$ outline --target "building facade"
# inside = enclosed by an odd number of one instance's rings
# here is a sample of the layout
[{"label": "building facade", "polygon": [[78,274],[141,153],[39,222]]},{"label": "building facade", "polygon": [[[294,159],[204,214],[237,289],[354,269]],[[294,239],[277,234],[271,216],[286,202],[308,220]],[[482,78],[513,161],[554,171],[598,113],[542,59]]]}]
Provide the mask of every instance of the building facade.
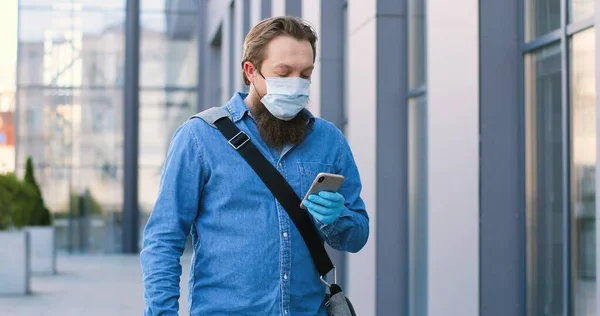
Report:
[{"label": "building facade", "polygon": [[242,43],[251,26],[266,17],[281,15],[301,16],[311,23],[319,34],[316,70],[312,76],[310,111],[338,126],[348,138],[363,180],[363,197],[369,210],[371,235],[367,246],[357,254],[330,252],[343,277],[341,282],[360,315],[599,316],[597,283],[598,265],[597,203],[598,105],[598,34],[594,28],[600,21],[600,0],[140,0],[83,1],[21,0],[16,115],[16,169],[22,173],[26,157],[33,156],[44,196],[62,230],[61,245],[73,251],[136,252],[144,224],[156,198],[161,167],[173,130],[194,112],[225,103],[235,91],[246,91],[241,75]]},{"label": "building facade", "polygon": [[243,39],[249,28],[263,18],[278,15],[300,16],[312,23],[319,35],[316,70],[312,77],[310,111],[335,123],[349,139],[364,183],[363,195],[371,215],[371,235],[368,245],[358,254],[331,253],[344,275],[343,283],[361,315],[586,315],[596,315],[597,236],[596,232],[597,94],[597,38],[594,27],[599,17],[596,0],[511,0],[507,1],[379,0],[280,0],[213,0],[205,2],[201,54],[202,109],[223,103],[236,91],[243,91],[240,66]]}]

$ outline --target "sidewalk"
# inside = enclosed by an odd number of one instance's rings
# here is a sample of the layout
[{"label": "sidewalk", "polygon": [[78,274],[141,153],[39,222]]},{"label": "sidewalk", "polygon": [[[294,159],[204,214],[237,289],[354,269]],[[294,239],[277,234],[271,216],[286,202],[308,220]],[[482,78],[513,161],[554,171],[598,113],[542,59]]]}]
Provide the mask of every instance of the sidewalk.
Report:
[{"label": "sidewalk", "polygon": [[[31,280],[32,295],[26,296],[0,297],[0,316],[40,316],[78,316],[82,315],[95,316],[119,316],[142,315],[144,306],[143,295],[143,288],[141,282],[141,270],[138,256],[116,255],[63,255],[58,257],[58,274],[53,276],[34,276]],[[180,315],[184,315],[187,311],[187,284],[189,268],[189,256],[184,256],[181,261],[183,266],[182,285],[182,295],[180,299]]]}]

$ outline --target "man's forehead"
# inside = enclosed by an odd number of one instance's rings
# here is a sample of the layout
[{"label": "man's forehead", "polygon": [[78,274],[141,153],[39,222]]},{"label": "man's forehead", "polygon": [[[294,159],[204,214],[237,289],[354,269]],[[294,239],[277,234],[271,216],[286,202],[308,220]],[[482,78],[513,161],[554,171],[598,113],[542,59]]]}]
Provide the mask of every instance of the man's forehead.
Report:
[{"label": "man's forehead", "polygon": [[283,35],[275,38],[267,45],[265,60],[273,67],[286,68],[295,68],[300,67],[305,68],[313,65],[313,52],[311,44],[306,40],[299,40],[290,36]]},{"label": "man's forehead", "polygon": [[282,53],[284,52],[273,53],[267,54],[267,55],[262,65],[270,65],[268,66],[274,69],[287,70],[294,70],[298,69],[305,70],[314,69],[314,64],[312,55],[312,51],[309,53],[302,53],[295,51],[296,52]]}]

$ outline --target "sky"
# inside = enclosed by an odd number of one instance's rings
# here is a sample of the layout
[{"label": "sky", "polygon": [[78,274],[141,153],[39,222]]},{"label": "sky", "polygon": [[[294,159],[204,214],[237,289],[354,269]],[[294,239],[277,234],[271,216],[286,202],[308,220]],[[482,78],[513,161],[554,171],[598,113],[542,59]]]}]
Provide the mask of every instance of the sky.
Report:
[{"label": "sky", "polygon": [[8,89],[13,89],[15,84],[17,47],[17,4],[18,0],[0,0],[0,91]]}]

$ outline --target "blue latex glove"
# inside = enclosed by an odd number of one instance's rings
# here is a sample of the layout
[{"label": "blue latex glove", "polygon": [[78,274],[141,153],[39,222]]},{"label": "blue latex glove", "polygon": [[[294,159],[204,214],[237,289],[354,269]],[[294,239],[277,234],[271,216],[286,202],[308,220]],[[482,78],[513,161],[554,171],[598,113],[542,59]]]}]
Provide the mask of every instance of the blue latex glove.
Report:
[{"label": "blue latex glove", "polygon": [[313,217],[323,224],[331,224],[336,221],[341,214],[345,207],[344,205],[345,201],[344,197],[341,194],[324,191],[320,191],[318,195],[314,194],[309,195],[307,199],[302,202],[302,203],[308,210]]}]

